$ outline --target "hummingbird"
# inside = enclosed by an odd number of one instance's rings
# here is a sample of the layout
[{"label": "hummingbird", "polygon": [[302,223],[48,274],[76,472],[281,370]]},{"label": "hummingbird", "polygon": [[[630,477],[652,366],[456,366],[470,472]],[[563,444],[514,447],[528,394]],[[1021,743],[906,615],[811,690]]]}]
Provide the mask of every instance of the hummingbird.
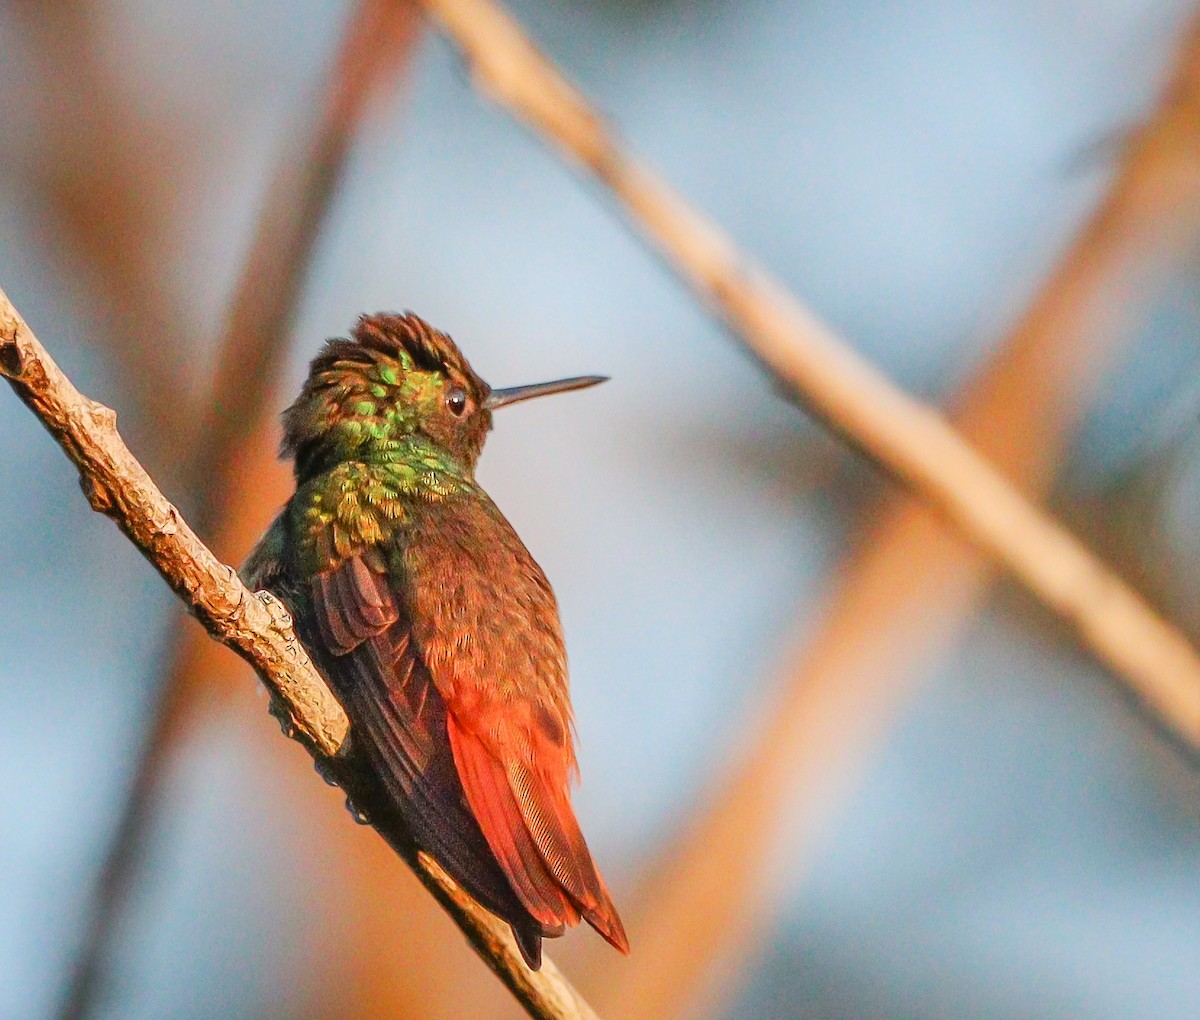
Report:
[{"label": "hummingbird", "polygon": [[283,414],[282,457],[293,459],[296,490],[243,567],[248,584],[274,592],[292,614],[297,634],[348,715],[351,743],[387,804],[398,810],[415,846],[430,855],[481,904],[509,924],[528,967],[540,967],[542,938],[559,936],[583,919],[623,954],[630,950],[624,928],[571,808],[569,786],[578,777],[564,642],[555,595],[543,572],[508,521],[476,481],[475,471],[495,410],[527,399],[593,386],[606,377],[588,376],[494,390],[473,370],[452,339],[411,312],[362,316],[348,338],[329,339],[313,361],[299,397]]}]

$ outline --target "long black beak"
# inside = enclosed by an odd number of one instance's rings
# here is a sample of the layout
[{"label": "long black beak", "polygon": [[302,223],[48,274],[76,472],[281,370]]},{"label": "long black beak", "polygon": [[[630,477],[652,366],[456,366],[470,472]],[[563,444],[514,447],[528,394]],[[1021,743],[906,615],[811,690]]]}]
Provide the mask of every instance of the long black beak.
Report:
[{"label": "long black beak", "polygon": [[540,383],[492,390],[484,402],[484,408],[492,410],[532,398],[587,388],[609,380],[607,376],[584,376]]}]

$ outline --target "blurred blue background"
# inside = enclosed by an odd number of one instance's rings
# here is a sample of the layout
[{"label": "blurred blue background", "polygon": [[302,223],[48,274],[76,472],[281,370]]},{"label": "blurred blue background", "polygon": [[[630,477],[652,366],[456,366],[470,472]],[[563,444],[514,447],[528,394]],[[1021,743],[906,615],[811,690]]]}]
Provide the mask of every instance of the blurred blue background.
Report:
[{"label": "blurred blue background", "polygon": [[[575,803],[618,895],[739,744],[740,722],[762,706],[790,636],[810,622],[855,521],[886,485],[774,393],[763,376],[612,214],[611,203],[475,94],[447,43],[431,32],[399,100],[381,104],[363,130],[308,282],[281,402],[324,337],[344,333],[361,311],[410,308],[454,335],[482,375],[497,386],[599,371],[614,381],[589,395],[526,406],[499,419],[479,475],[556,584],[568,637],[583,779]],[[520,0],[513,13],[613,119],[631,145],[904,387],[937,400],[975,368],[1102,193],[1113,167],[1103,143],[1144,117],[1160,90],[1191,8],[1178,0],[867,3],[691,0],[599,0],[567,5]],[[1190,1018],[1200,1000],[1200,787],[1193,762],[1132,711],[1108,678],[1019,593],[1003,587],[887,735],[816,857],[789,872],[786,846],[765,948],[715,1016]],[[110,522],[90,513],[69,465],[19,402],[0,394],[0,769],[0,1017],[51,1016],[78,941],[80,916],[152,702],[162,638],[179,607]],[[149,275],[129,285],[154,291],[192,344],[153,353],[187,385],[201,385],[264,185],[330,60],[350,8],[332,0],[261,3],[99,0],[90,7],[95,59],[134,128],[134,160],[155,183],[117,215],[160,216]],[[105,1016],[305,1016],[294,984],[321,967],[303,897],[327,882],[321,847],[260,765],[263,741],[281,742],[260,701],[258,713],[214,712],[189,738],[114,958]],[[82,390],[118,407],[134,450],[188,425],[131,413],[116,339],[133,325],[88,282],[87,255],[68,252],[45,186],[59,148],[97,112],[75,65],[41,57],[35,3],[1,7],[0,284]],[[1140,563],[1186,627],[1195,623],[1198,368],[1195,264],[1189,264],[1145,319],[1075,445],[1055,504],[1089,535],[1106,535],[1150,467],[1163,476],[1136,514]],[[307,783],[304,755],[287,747],[289,767]],[[162,454],[151,470],[170,479],[171,455]]]}]

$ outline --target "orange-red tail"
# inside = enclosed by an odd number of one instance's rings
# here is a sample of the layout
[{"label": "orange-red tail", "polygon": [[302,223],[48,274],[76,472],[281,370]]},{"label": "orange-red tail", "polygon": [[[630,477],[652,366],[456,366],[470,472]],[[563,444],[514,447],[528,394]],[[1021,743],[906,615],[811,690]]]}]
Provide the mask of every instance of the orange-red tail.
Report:
[{"label": "orange-red tail", "polygon": [[[451,712],[447,714],[447,726],[455,764],[469,804],[490,847],[521,902],[550,935],[560,933],[563,926],[577,925],[582,917],[621,953],[629,953],[627,936],[608,891],[592,859],[568,800],[566,762],[550,760],[534,765],[523,755],[490,747],[488,742]],[[547,747],[546,754],[561,757],[561,749]]]}]

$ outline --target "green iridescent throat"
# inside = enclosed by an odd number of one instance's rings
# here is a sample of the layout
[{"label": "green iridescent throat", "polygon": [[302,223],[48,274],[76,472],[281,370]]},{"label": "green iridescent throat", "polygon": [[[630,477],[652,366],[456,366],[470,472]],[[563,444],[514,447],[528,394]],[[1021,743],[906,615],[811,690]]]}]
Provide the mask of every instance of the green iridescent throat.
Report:
[{"label": "green iridescent throat", "polygon": [[[285,415],[285,452],[295,457],[297,489],[289,508],[289,521],[304,571],[321,571],[374,546],[387,544],[429,504],[453,497],[479,493],[472,475],[491,417],[482,407],[465,416],[448,410],[446,397],[451,388],[467,388],[477,402],[487,390],[463,361],[452,381],[443,358],[435,363],[423,346],[427,358],[419,363],[404,342],[396,342],[371,320],[361,322],[355,341],[333,340],[316,360],[301,395]],[[450,340],[411,317],[396,318],[409,344],[442,345],[445,357]]]}]

